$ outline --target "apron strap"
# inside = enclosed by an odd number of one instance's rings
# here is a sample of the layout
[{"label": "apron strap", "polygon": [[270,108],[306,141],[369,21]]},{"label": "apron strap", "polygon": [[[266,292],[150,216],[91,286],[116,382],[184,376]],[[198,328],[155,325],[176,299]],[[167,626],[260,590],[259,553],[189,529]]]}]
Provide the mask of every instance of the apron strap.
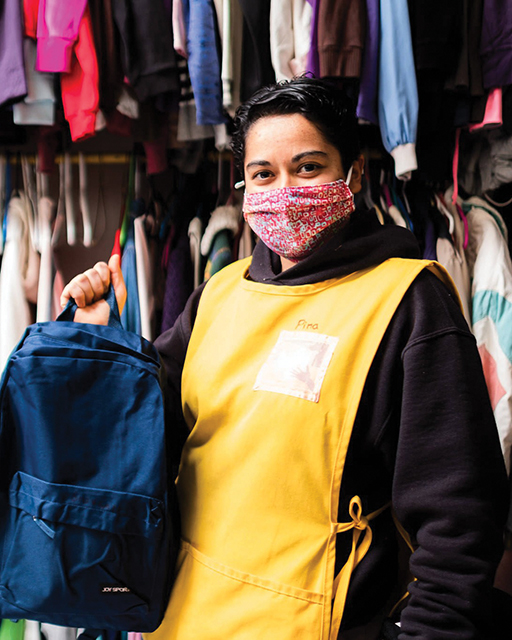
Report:
[{"label": "apron strap", "polygon": [[[362,502],[358,495],[351,499],[349,506],[349,511],[352,521],[348,523],[335,523],[333,527],[334,534],[341,533],[353,529],[351,552],[347,561],[336,577],[333,584],[333,597],[334,603],[332,612],[330,633],[329,640],[337,640],[345,605],[351,574],[366,554],[371,544],[372,538],[372,532],[369,522],[390,506],[391,501],[367,516],[362,515]],[[359,544],[360,536],[364,536]]]}]

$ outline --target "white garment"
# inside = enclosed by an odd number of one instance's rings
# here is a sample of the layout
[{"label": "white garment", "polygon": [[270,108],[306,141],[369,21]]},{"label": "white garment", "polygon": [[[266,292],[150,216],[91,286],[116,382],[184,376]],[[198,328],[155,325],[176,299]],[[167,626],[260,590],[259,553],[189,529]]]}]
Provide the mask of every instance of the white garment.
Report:
[{"label": "white garment", "polygon": [[[64,627],[46,623],[41,623],[41,632],[46,636],[47,640],[76,640],[77,636],[77,629],[69,627]],[[23,640],[27,640],[26,638]]]},{"label": "white garment", "polygon": [[307,69],[307,59],[310,47],[310,39],[312,16],[312,5],[306,0],[271,0],[270,11],[270,35],[271,57],[277,81],[285,80],[304,73]]},{"label": "white garment", "polygon": [[22,200],[18,197],[12,197],[9,202],[6,239],[0,273],[0,371],[3,370],[11,352],[22,336],[25,329],[32,321],[31,311],[23,290],[23,284],[21,258],[23,252],[22,244],[29,235],[29,230],[24,216]]},{"label": "white garment", "polygon": [[238,0],[214,0],[217,21],[221,43],[221,78],[223,90],[223,105],[232,117],[240,103],[241,69],[242,49],[243,15]]},{"label": "white garment", "polygon": [[450,187],[445,193],[444,198],[447,208],[453,217],[454,223],[453,241],[454,241],[456,263],[453,268],[442,263],[447,269],[456,284],[463,307],[464,315],[469,327],[472,328],[471,303],[471,284],[469,270],[464,248],[464,243],[465,227],[456,207],[452,202],[453,187]]},{"label": "white garment", "polygon": [[[463,288],[467,285],[469,290],[469,276],[466,263],[462,259],[453,243],[446,237],[438,237],[436,244],[436,253],[438,262],[444,266],[453,280],[455,284],[461,300],[463,309],[464,316],[469,327],[471,327],[471,318],[469,308],[467,293]],[[464,265],[467,271],[464,274]]]},{"label": "white garment", "polygon": [[209,255],[214,239],[217,233],[223,230],[230,230],[235,236],[239,229],[241,218],[241,209],[232,205],[218,206],[211,214],[209,221],[202,238],[201,243],[201,252],[204,257]]},{"label": "white garment", "polygon": [[122,114],[132,119],[139,119],[140,106],[138,100],[129,91],[126,85],[123,84],[116,109]]},{"label": "white garment", "polygon": [[37,300],[37,294],[39,278],[40,264],[40,258],[39,254],[36,250],[33,242],[34,236],[33,230],[34,220],[34,213],[32,207],[32,203],[25,192],[20,192],[19,195],[21,207],[20,212],[23,217],[25,233],[20,244],[20,267],[24,294],[28,301],[35,304]]},{"label": "white garment", "polygon": [[55,107],[54,74],[41,72],[35,69],[37,52],[37,43],[29,37],[23,40],[25,73],[27,84],[27,94],[24,100],[13,105],[13,120],[16,125],[53,125],[55,121]]},{"label": "white garment", "polygon": [[3,252],[3,240],[2,225],[7,196],[6,191],[6,183],[5,185],[6,177],[6,159],[5,155],[0,155],[0,256]]},{"label": "white garment", "polygon": [[507,229],[500,214],[480,198],[474,197],[466,201],[472,208],[467,214],[469,226],[469,242],[466,251],[466,256],[472,282],[471,290],[472,300],[472,329],[476,339],[481,358],[507,469],[510,473],[510,458],[512,446],[512,265],[507,242]]},{"label": "white garment", "polygon": [[202,231],[202,223],[200,218],[196,216],[189,222],[188,233],[190,245],[191,261],[192,259],[194,274],[194,289],[198,287],[201,282],[201,254],[200,247]]},{"label": "white garment", "polygon": [[186,44],[186,36],[183,12],[182,0],[173,0],[172,5],[172,16],[173,38],[173,47],[178,54],[185,58],[189,57],[188,56]]},{"label": "white garment", "polygon": [[41,640],[40,623],[32,620],[26,620],[25,625],[24,640]]},{"label": "white garment", "polygon": [[153,340],[152,321],[155,303],[153,294],[151,290],[151,284],[153,281],[149,249],[144,224],[145,216],[139,216],[134,219],[134,235],[136,262],[137,284],[139,303],[141,327],[141,335],[149,341]]},{"label": "white garment", "polygon": [[53,253],[51,239],[52,241],[52,224],[54,217],[55,204],[53,200],[48,197],[42,197],[39,202],[38,209],[39,243],[41,258],[38,293],[37,298],[37,309],[36,322],[46,322],[52,320],[53,283],[54,279]]}]

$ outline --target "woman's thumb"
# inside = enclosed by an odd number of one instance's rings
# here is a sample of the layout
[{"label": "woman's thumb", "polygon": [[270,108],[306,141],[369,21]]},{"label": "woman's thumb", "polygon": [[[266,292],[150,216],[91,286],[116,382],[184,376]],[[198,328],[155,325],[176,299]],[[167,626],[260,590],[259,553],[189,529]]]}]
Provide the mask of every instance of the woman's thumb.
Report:
[{"label": "woman's thumb", "polygon": [[119,309],[119,313],[121,314],[125,304],[127,295],[124,279],[121,268],[121,260],[119,254],[113,254],[110,258],[108,264],[111,276],[111,281],[116,297],[117,302]]}]

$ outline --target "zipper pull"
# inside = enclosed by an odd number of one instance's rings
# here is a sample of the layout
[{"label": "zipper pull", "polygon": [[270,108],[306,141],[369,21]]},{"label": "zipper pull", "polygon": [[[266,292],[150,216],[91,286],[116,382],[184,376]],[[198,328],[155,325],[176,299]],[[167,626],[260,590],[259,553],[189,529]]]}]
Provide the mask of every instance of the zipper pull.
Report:
[{"label": "zipper pull", "polygon": [[42,520],[34,516],[32,516],[35,523],[39,526],[42,531],[52,539],[55,537],[55,531],[50,527]]}]

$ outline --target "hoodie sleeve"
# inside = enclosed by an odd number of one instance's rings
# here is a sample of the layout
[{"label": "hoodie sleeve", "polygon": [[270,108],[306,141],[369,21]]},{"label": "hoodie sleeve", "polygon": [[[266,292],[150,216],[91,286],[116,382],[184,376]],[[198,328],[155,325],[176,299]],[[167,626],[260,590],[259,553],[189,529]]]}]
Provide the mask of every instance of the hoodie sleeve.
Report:
[{"label": "hoodie sleeve", "polygon": [[[410,600],[401,615],[401,640],[451,638],[471,640],[495,637],[490,631],[492,624],[493,578],[502,553],[508,489],[506,471],[476,343],[453,300],[431,278],[423,281],[423,301],[417,297],[413,336],[402,353],[403,376],[399,434],[393,483],[393,503],[398,519],[412,536],[416,548],[410,559],[411,572],[417,579],[409,585]],[[432,310],[438,318],[453,318],[453,328],[429,330],[427,325],[428,316],[432,327]],[[435,302],[435,307],[426,313],[426,297]]]},{"label": "hoodie sleeve", "polygon": [[191,294],[184,309],[172,327],[161,334],[154,342],[165,368],[167,384],[166,393],[166,408],[168,423],[173,426],[171,436],[176,446],[174,450],[180,452],[188,434],[188,428],[185,423],[181,407],[181,379],[187,350],[201,295],[206,283],[203,283]]},{"label": "hoodie sleeve", "polygon": [[71,68],[71,57],[73,46],[78,36],[79,27],[87,4],[86,0],[67,0],[63,2],[59,0],[41,0],[39,6],[37,33],[38,44],[37,49],[37,70],[49,72],[69,72]]},{"label": "hoodie sleeve", "polygon": [[381,133],[384,147],[392,156],[395,162],[395,172],[398,178],[409,180],[411,172],[417,168],[416,150],[415,149],[418,113],[418,98],[407,0],[380,0],[380,55],[378,108]]}]

